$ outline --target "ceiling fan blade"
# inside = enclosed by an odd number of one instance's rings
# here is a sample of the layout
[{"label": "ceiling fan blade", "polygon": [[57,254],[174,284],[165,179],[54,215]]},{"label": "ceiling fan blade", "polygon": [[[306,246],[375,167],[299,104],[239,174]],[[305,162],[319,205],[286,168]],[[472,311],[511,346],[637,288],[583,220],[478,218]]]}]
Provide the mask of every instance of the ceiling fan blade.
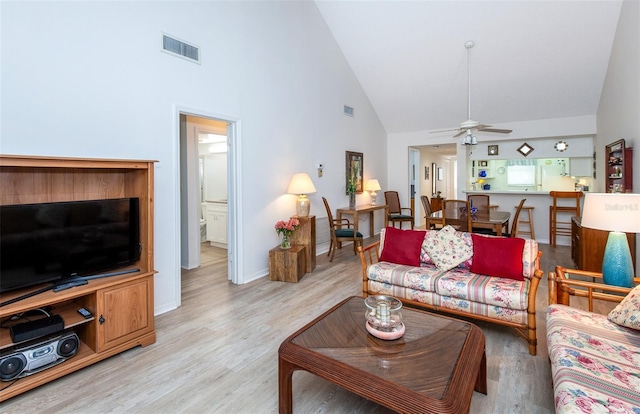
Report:
[{"label": "ceiling fan blade", "polygon": [[506,129],[488,128],[484,128],[479,130],[479,131],[483,132],[502,133],[507,134],[512,132],[512,130]]},{"label": "ceiling fan blade", "polygon": [[428,131],[431,133],[441,133],[458,131],[460,129],[458,128],[453,128],[449,129],[439,130]]},{"label": "ceiling fan blade", "polygon": [[455,138],[454,139],[466,133],[466,130],[462,130],[460,131],[451,138]]}]

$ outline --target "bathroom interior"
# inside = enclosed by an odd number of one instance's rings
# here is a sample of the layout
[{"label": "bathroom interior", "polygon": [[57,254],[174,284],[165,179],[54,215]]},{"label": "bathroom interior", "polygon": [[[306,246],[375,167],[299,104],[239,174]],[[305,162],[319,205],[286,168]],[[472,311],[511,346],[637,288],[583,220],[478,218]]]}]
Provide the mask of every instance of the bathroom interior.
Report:
[{"label": "bathroom interior", "polygon": [[227,179],[227,136],[208,132],[199,132],[198,137],[199,168],[201,213],[200,218],[200,235],[202,243],[207,243],[215,247],[227,249],[227,218],[228,214]]}]

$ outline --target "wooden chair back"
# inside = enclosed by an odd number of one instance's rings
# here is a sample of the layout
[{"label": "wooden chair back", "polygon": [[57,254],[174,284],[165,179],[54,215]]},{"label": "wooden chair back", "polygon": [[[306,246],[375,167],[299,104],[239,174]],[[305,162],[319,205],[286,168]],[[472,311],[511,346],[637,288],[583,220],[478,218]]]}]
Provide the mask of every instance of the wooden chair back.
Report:
[{"label": "wooden chair back", "polygon": [[471,194],[467,196],[467,201],[469,201],[471,207],[477,208],[477,214],[488,215],[490,210],[490,196],[482,194]]},{"label": "wooden chair back", "polygon": [[430,201],[428,197],[428,196],[423,195],[421,196],[420,196],[423,207],[424,212],[425,214],[425,218],[431,215],[432,212],[431,207]]},{"label": "wooden chair back", "polygon": [[526,200],[527,199],[522,199],[519,204],[516,210],[512,223],[511,231],[509,236],[513,238],[517,237],[517,233],[519,217],[522,209]]},{"label": "wooden chair back", "polygon": [[385,191],[384,196],[385,194],[385,201],[388,207],[389,214],[401,214],[401,208],[398,191]]},{"label": "wooden chair back", "polygon": [[472,232],[472,221],[470,211],[470,203],[465,200],[444,200],[443,211],[444,224],[453,226],[456,230],[466,232]]}]

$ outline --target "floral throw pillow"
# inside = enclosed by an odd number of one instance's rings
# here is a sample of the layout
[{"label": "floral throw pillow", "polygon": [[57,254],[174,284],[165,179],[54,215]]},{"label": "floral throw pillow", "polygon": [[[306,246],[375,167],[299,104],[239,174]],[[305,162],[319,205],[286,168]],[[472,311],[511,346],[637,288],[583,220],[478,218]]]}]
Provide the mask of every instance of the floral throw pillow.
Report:
[{"label": "floral throw pillow", "polygon": [[608,315],[608,319],[612,322],[625,327],[640,330],[640,284],[633,289],[629,293]]},{"label": "floral throw pillow", "polygon": [[456,231],[453,227],[448,225],[439,231],[436,236],[431,238],[431,243],[425,246],[428,254],[433,263],[441,270],[445,271],[449,270],[470,259],[473,254],[473,248],[469,246],[464,240],[456,235]]}]

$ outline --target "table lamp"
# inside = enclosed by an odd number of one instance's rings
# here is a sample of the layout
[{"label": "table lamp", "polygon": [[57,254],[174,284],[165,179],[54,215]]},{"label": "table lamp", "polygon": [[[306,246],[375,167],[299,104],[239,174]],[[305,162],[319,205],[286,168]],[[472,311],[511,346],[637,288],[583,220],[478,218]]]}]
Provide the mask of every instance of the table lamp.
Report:
[{"label": "table lamp", "polygon": [[606,284],[627,287],[632,287],[634,275],[634,271],[632,259],[626,233],[640,233],[640,194],[624,193],[586,193],[581,222],[581,226],[601,230],[610,231],[604,253],[602,269],[603,279]]},{"label": "table lamp", "polygon": [[300,217],[306,217],[309,215],[310,207],[310,202],[306,194],[315,193],[316,189],[308,174],[309,173],[295,173],[291,180],[288,188],[287,193],[299,195],[296,204],[296,215]]},{"label": "table lamp", "polygon": [[382,190],[377,179],[371,179],[367,181],[367,191],[370,191],[370,195],[372,199],[371,204],[372,205],[376,205],[376,198],[377,196],[376,191]]}]

